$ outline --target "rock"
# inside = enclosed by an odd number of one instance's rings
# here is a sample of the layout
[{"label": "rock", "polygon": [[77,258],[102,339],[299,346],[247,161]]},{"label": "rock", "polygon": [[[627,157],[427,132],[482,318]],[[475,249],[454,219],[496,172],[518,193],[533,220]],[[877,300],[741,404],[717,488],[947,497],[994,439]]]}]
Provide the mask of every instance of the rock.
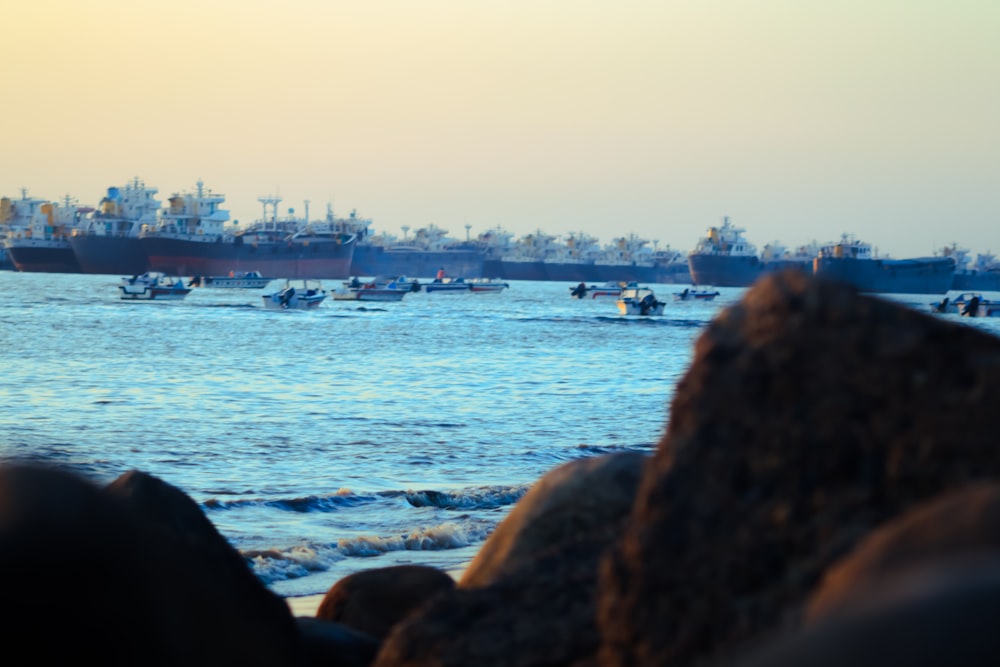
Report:
[{"label": "rock", "polygon": [[357,572],[340,579],[326,593],[316,613],[317,618],[342,624],[380,640],[384,639],[395,624],[438,593],[455,588],[455,581],[450,575],[433,567],[417,565],[400,565]]},{"label": "rock", "polygon": [[996,631],[996,619],[1000,613],[1000,558],[990,563],[982,562],[974,567],[938,567],[914,577],[910,583],[891,592],[884,590],[867,598],[864,608],[855,608],[853,613],[825,616],[812,625],[798,631],[790,631],[763,642],[740,659],[727,664],[731,667],[883,667],[887,665],[905,665],[909,667],[938,667],[942,665],[994,665],[1000,650],[1000,635]]},{"label": "rock", "polygon": [[369,667],[381,645],[377,639],[341,624],[312,617],[303,616],[295,618],[310,664],[319,667]]},{"label": "rock", "polygon": [[898,590],[908,586],[917,585],[940,569],[960,569],[977,567],[983,562],[989,565],[1000,559],[1000,484],[982,483],[946,494],[918,506],[875,530],[850,553],[827,569],[817,590],[811,594],[806,610],[806,620],[810,623],[824,616],[849,614],[868,605],[871,598],[886,594],[899,595]]},{"label": "rock", "polygon": [[161,604],[174,604],[173,614],[185,618],[187,640],[206,646],[214,646],[227,661],[242,655],[244,660],[274,663],[302,660],[298,628],[285,601],[266,587],[254,574],[245,560],[217,530],[194,501],[181,490],[147,473],[131,470],[107,486],[104,492],[130,509],[143,527],[144,537],[164,558],[155,575],[169,584],[169,590]]},{"label": "rock", "polygon": [[568,463],[545,474],[524,497],[490,537],[456,590],[441,595],[397,625],[386,639],[374,663],[379,667],[405,667],[432,666],[523,667],[573,663],[593,656],[598,646],[595,618],[597,569],[602,553],[620,534],[622,520],[629,512],[647,455],[635,453],[623,453]]},{"label": "rock", "polygon": [[[245,575],[246,563],[219,563],[224,548],[205,533],[192,542],[177,538],[188,520],[199,523],[189,510],[198,506],[180,492],[152,478],[133,476],[126,485],[143,497],[145,489],[158,489],[160,493],[147,495],[168,505],[153,514],[126,496],[102,488],[74,474],[47,466],[10,465],[0,467],[0,570],[6,574],[3,590],[5,652],[37,664],[173,665],[182,664],[306,664],[298,630],[286,607],[283,616]],[[159,521],[164,515],[183,519],[169,530]]]},{"label": "rock", "polygon": [[617,534],[622,520],[630,510],[635,498],[635,493],[647,455],[635,452],[625,452],[573,461],[562,465],[544,475],[522,498],[482,546],[459,580],[459,587],[483,586],[497,580],[507,572],[513,571],[533,562],[539,553],[559,544],[598,533],[609,539]]},{"label": "rock", "polygon": [[1000,340],[979,330],[802,273],[790,272],[765,276],[712,322],[697,341],[693,363],[676,388],[668,429],[646,471],[622,537],[602,562],[598,622],[602,638],[598,661],[607,666],[658,665],[683,666],[728,655],[780,627],[801,622],[802,606],[825,570],[880,525],[921,502],[979,480],[996,479],[1000,470],[1000,451],[993,432],[1000,401]]},{"label": "rock", "polygon": [[383,643],[373,667],[517,667],[567,665],[593,655],[598,647],[594,610],[597,565],[607,540],[593,538],[562,544],[540,555],[536,561],[486,586],[456,589],[438,596],[397,625]]}]

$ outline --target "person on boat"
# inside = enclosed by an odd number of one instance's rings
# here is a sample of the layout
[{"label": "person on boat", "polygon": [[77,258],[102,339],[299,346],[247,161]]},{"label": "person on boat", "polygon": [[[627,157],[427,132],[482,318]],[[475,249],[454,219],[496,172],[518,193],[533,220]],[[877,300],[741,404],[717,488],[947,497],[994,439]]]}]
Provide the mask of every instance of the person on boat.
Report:
[{"label": "person on boat", "polygon": [[446,273],[444,267],[440,267],[436,275],[435,282],[442,282],[446,276]]},{"label": "person on boat", "polygon": [[353,288],[358,288],[362,285],[361,284],[357,276],[353,276],[350,282],[350,287]]},{"label": "person on boat", "polygon": [[978,311],[980,300],[979,295],[974,295],[968,302],[965,307],[961,314],[965,316],[974,317],[978,316]]},{"label": "person on boat", "polygon": [[575,298],[581,299],[587,295],[587,283],[581,283],[572,289],[574,290],[568,295]]},{"label": "person on boat", "polygon": [[296,292],[294,287],[289,286],[283,290],[280,294],[279,301],[283,309],[284,308],[288,308],[291,300],[294,296]]},{"label": "person on boat", "polygon": [[949,301],[949,297],[945,296],[935,307],[935,311],[939,313],[943,313],[946,311]]},{"label": "person on boat", "polygon": [[682,291],[681,295],[682,299],[687,299],[689,292],[689,290],[690,289],[686,288]]},{"label": "person on boat", "polygon": [[647,294],[640,302],[640,315],[646,315],[652,310],[656,308],[657,304],[655,297],[651,294]]}]

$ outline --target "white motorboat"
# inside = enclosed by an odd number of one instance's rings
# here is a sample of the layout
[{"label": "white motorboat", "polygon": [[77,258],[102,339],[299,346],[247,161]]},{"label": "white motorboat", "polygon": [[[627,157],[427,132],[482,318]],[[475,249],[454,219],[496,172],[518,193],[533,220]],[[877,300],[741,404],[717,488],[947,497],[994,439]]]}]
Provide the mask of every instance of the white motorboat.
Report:
[{"label": "white motorboat", "polygon": [[169,276],[163,273],[150,271],[127,278],[122,278],[119,285],[120,297],[123,300],[182,300],[191,292],[191,288],[185,287],[183,279]]},{"label": "white motorboat", "polygon": [[262,296],[263,304],[266,309],[276,310],[299,309],[311,309],[319,306],[327,298],[327,292],[318,280],[305,279],[303,280],[287,280],[281,290]]},{"label": "white motorboat", "polygon": [[685,288],[680,292],[673,293],[675,301],[711,301],[721,293],[719,291],[711,288],[703,288],[693,287],[691,288]]},{"label": "white motorboat", "polygon": [[930,310],[935,313],[954,314],[969,317],[1000,317],[1000,302],[989,299],[978,292],[965,292],[953,299],[946,296],[940,301],[930,303]]},{"label": "white motorboat", "polygon": [[617,301],[619,312],[624,315],[647,316],[658,316],[663,314],[665,303],[657,299],[654,292],[647,287],[639,287],[630,282],[622,291]]},{"label": "white motorboat", "polygon": [[622,290],[627,284],[621,281],[609,281],[599,285],[588,285],[582,282],[575,286],[570,288],[570,294],[572,298],[584,299],[588,296],[593,299],[604,298],[613,298],[617,299],[621,294]]},{"label": "white motorboat", "polygon": [[401,301],[408,293],[419,290],[419,283],[407,280],[404,276],[394,279],[377,278],[369,282],[361,282],[356,278],[343,283],[343,287],[333,293],[333,300],[339,300],[375,301],[384,302]]}]

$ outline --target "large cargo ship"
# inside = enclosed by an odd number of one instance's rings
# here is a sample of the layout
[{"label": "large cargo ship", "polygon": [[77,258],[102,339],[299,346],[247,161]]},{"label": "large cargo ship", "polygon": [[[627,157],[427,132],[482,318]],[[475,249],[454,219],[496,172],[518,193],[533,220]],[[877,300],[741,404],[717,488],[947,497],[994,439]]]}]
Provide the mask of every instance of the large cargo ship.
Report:
[{"label": "large cargo ship", "polygon": [[418,229],[410,236],[408,226],[402,228],[404,232],[404,239],[389,235],[369,235],[370,220],[359,218],[352,212],[351,219],[355,226],[358,241],[355,247],[351,265],[351,275],[368,277],[387,276],[406,276],[410,278],[434,278],[442,268],[447,275],[466,278],[476,278],[483,277],[485,253],[483,248],[469,240],[464,242],[448,237],[447,231],[432,224]]},{"label": "large cargo ship", "polygon": [[694,250],[688,256],[692,284],[725,287],[744,287],[752,285],[763,273],[789,269],[795,269],[811,273],[813,269],[813,261],[821,246],[816,242],[798,247],[792,252],[776,241],[765,245],[759,254],[756,246],[744,237],[745,230],[734,226],[728,217],[724,217],[722,225],[710,227],[706,236],[699,240]]},{"label": "large cargo ship", "polygon": [[69,243],[84,274],[138,275],[147,271],[149,262],[139,237],[142,229],[155,227],[162,204],[156,197],[158,190],[147,186],[137,178],[122,187],[109,187],[94,213],[69,237]]},{"label": "large cargo ship", "polygon": [[[307,219],[295,218],[291,210],[289,218],[279,220],[277,212],[281,197],[263,197],[259,199],[264,206],[264,217],[245,230],[232,231],[226,227],[230,212],[221,208],[225,197],[205,190],[200,181],[194,193],[176,194],[171,197],[156,226],[142,230],[140,240],[149,260],[149,269],[174,275],[201,276],[257,271],[266,276],[285,279],[349,278],[355,239],[353,234],[333,230],[336,221],[310,223]],[[267,206],[272,206],[269,218]]]},{"label": "large cargo ship", "polygon": [[77,273],[81,270],[68,240],[74,229],[81,225],[81,221],[92,209],[77,206],[74,200],[67,195],[61,204],[41,199],[27,197],[27,190],[22,190],[22,199],[12,200],[5,197],[0,200],[0,222],[6,229],[4,244],[6,252],[15,269],[22,272]]},{"label": "large cargo ship", "polygon": [[838,280],[854,285],[859,291],[874,293],[919,294],[945,294],[951,289],[955,271],[955,260],[951,257],[935,256],[906,259],[876,258],[870,245],[845,234],[839,242],[824,245],[815,259],[813,267],[815,275]]},{"label": "large cargo ship", "polygon": [[598,272],[597,263],[603,254],[597,238],[582,232],[568,234],[566,240],[561,244],[554,246],[550,252],[543,260],[547,280],[554,281],[579,282],[592,282],[598,280]]},{"label": "large cargo ship", "polygon": [[941,250],[941,256],[951,257],[955,260],[956,268],[951,287],[952,290],[961,291],[973,291],[977,292],[990,291],[1000,292],[1000,263],[994,254],[988,252],[977,254],[976,261],[970,265],[970,259],[968,250],[960,248],[955,243]]},{"label": "large cargo ship", "polygon": [[500,259],[500,278],[507,280],[544,281],[550,280],[544,259],[552,253],[557,237],[538,230],[536,232],[525,235],[513,242]]},{"label": "large cargo ship", "polygon": [[699,240],[695,248],[688,256],[688,262],[693,284],[723,287],[746,287],[756,281],[764,271],[764,265],[757,252],[756,246],[745,239],[744,234],[745,230],[734,226],[728,216],[723,218],[723,225],[709,227],[707,235]]}]

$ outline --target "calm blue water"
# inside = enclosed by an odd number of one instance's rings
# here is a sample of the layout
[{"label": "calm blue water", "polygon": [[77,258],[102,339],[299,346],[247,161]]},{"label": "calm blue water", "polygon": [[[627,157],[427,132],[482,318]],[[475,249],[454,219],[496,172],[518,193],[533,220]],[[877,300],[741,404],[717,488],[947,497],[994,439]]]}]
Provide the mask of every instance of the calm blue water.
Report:
[{"label": "calm blue water", "polygon": [[[689,366],[695,339],[719,310],[739,299],[744,290],[723,288],[714,303],[671,302],[661,319],[619,317],[613,300],[571,300],[568,284],[517,282],[502,294],[409,294],[401,303],[365,304],[327,300],[317,311],[265,311],[261,306],[261,291],[198,289],[182,302],[121,302],[115,276],[4,273],[0,271],[0,360],[0,459],[43,457],[75,469],[103,484],[134,468],[157,476],[188,493],[234,546],[253,558],[255,572],[274,591],[287,597],[323,593],[339,578],[360,569],[405,563],[460,569],[533,482],[552,468],[573,459],[624,450],[653,451],[665,427],[674,385]],[[901,299],[923,309],[935,297]],[[662,300],[680,287],[654,286]],[[997,329],[998,320],[975,320],[973,325]]]}]

